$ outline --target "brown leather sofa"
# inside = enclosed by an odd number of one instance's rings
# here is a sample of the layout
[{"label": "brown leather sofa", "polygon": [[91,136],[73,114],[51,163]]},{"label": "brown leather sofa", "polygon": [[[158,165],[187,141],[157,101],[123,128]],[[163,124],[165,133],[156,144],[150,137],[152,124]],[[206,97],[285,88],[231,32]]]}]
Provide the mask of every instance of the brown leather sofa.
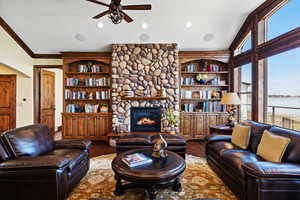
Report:
[{"label": "brown leather sofa", "polygon": [[36,124],[7,131],[1,134],[0,141],[0,189],[1,199],[6,200],[22,200],[26,199],[31,200],[64,200],[72,190],[86,174],[89,168],[89,154],[88,149],[91,143],[90,141],[74,140],[66,140],[54,141],[52,136],[48,127],[44,125]]},{"label": "brown leather sofa", "polygon": [[[141,148],[149,148],[153,147],[154,143],[154,141],[159,137],[158,133],[157,135],[150,136],[145,134],[128,134],[130,135],[126,135],[119,138],[116,143],[116,147],[117,153],[119,153],[134,149]],[[172,151],[178,154],[184,158],[185,158],[186,147],[186,143],[185,139],[181,136],[166,134],[162,134],[163,137],[166,141],[168,145],[166,150]]]},{"label": "brown leather sofa", "polygon": [[[223,181],[235,194],[239,199],[246,200],[285,200],[300,199],[300,132],[295,131],[252,121],[246,121],[247,125],[251,126],[251,136],[249,146],[247,150],[240,149],[231,143],[231,136],[221,136],[221,135],[210,138],[206,147],[207,162]],[[281,163],[276,163],[268,162],[256,155],[257,148],[264,130],[266,129],[278,135],[289,137],[291,141],[287,148]]]}]

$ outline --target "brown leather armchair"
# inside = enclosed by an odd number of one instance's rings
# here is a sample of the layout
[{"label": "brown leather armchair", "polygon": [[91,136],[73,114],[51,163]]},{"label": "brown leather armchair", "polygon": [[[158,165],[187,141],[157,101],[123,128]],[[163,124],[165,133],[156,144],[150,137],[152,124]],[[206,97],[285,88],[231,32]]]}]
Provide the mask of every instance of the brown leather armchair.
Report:
[{"label": "brown leather armchair", "polygon": [[[249,147],[245,150],[239,148],[232,144],[230,136],[216,136],[209,139],[206,149],[207,160],[209,165],[235,194],[240,200],[283,200],[300,199],[300,132],[252,121],[247,121],[247,125],[251,126],[251,135]],[[273,133],[280,136],[289,137],[291,141],[286,150],[281,163],[268,162],[256,154],[258,146],[264,130],[269,130]]]},{"label": "brown leather armchair", "polygon": [[38,200],[64,200],[72,190],[86,174],[89,168],[89,154],[88,150],[91,142],[87,140],[66,140],[54,141],[52,136],[48,127],[44,125],[36,124],[7,131],[1,134],[0,141],[0,189],[1,199],[19,200],[23,199]]}]

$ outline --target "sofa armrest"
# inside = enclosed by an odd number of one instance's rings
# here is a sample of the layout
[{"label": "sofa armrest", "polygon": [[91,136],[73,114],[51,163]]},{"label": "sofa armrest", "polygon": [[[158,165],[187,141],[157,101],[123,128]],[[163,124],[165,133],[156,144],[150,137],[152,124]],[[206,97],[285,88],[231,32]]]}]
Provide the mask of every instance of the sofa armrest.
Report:
[{"label": "sofa armrest", "polygon": [[300,165],[288,163],[283,163],[263,162],[255,162],[251,163],[244,163],[242,166],[247,175],[258,177],[265,178],[296,178],[300,179]]},{"label": "sofa armrest", "polygon": [[68,140],[59,140],[55,141],[54,146],[55,149],[80,149],[86,151],[88,150],[91,145],[91,141],[89,140],[81,140],[72,139]]},{"label": "sofa armrest", "polygon": [[231,136],[227,135],[216,135],[212,137],[211,136],[208,140],[208,143],[223,141],[227,142],[231,142]]},{"label": "sofa armrest", "polygon": [[15,159],[11,159],[0,163],[0,170],[11,170],[9,171],[16,170],[24,170],[37,169],[56,169],[61,168],[67,165],[70,161],[69,159],[62,157],[51,155],[44,155],[46,156],[28,157],[26,156]]}]

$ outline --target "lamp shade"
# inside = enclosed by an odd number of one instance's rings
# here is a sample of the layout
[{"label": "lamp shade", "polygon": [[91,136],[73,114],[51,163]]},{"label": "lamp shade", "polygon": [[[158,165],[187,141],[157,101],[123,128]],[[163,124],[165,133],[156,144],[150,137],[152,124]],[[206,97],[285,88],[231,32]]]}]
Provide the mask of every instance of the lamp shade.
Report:
[{"label": "lamp shade", "polygon": [[235,93],[226,93],[222,98],[221,100],[221,104],[233,105],[237,105],[241,104],[241,102],[239,96]]}]

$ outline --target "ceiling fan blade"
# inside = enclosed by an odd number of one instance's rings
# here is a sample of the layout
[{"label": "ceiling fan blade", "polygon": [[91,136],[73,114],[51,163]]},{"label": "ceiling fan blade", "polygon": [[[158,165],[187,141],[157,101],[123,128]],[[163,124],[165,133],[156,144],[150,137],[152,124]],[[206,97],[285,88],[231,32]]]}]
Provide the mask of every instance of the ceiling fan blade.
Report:
[{"label": "ceiling fan blade", "polygon": [[149,4],[145,5],[128,5],[122,6],[122,10],[151,10],[152,8],[153,7]]},{"label": "ceiling fan blade", "polygon": [[93,19],[98,19],[106,15],[111,13],[112,11],[111,10],[107,10],[107,11],[101,13],[93,17]]},{"label": "ceiling fan blade", "polygon": [[108,7],[109,7],[111,6],[107,4],[96,0],[85,0],[91,2],[102,5]]},{"label": "ceiling fan blade", "polygon": [[129,23],[133,21],[133,19],[124,12],[122,11],[120,11],[124,16],[125,21]]}]

